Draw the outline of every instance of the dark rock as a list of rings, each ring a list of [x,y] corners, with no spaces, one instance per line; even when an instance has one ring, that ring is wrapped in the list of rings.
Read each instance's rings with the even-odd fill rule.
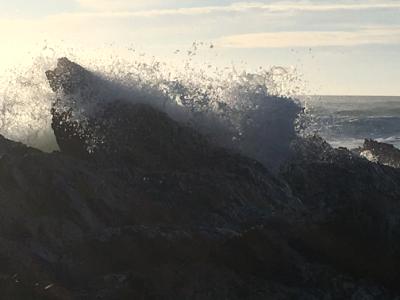
[[[364,142],[363,146],[355,150],[356,152],[372,161],[382,164],[397,168],[400,168],[400,150],[396,148],[391,144],[381,143],[367,138]]]
[[[357,276],[364,276],[373,278],[388,285],[396,286],[400,279],[399,269],[400,231],[400,174],[399,170],[369,162],[350,151],[344,148],[335,150],[319,137],[314,136],[306,139],[299,139],[295,145],[296,157],[283,169],[282,174],[293,190],[294,194],[299,197],[310,212],[310,226],[305,231],[297,233],[298,239],[298,245],[301,249],[326,262],[328,261],[336,267]]]
[[[57,99],[52,105],[51,114],[52,112],[52,127],[54,131],[58,145],[63,152],[81,158],[87,158],[93,147],[93,143],[100,142],[94,140],[93,123],[91,116],[92,110],[96,109],[95,102],[97,89],[102,86],[102,80],[79,65],[70,61],[66,58],[62,58],[58,60],[57,67],[52,71],[50,70],[46,72],[49,84],[53,91],[57,93]]]
[[[54,91],[59,92],[57,101],[53,104],[52,115],[52,124],[61,152],[78,158],[93,159],[114,164],[118,161],[128,166],[141,167],[150,170],[210,168],[218,168],[221,163],[228,166],[230,160],[239,158],[221,148],[211,145],[206,138],[191,128],[178,123],[170,118],[167,114],[160,111],[147,104],[141,103],[141,99],[121,100],[111,99],[103,102],[95,103],[95,107],[90,107],[91,111],[83,111],[82,115],[76,116],[78,110],[87,110],[93,94],[97,94],[99,87],[99,78],[66,58],[62,58],[58,62],[56,70],[46,72],[50,85]]]
[[[63,90],[65,94],[70,94],[79,93],[84,90],[88,90],[91,89],[91,85],[95,82],[95,76],[90,72],[85,69],[81,66],[77,64],[72,62],[65,57],[59,59],[57,63],[57,68],[54,70],[50,70],[46,71],[46,76],[53,91]]]

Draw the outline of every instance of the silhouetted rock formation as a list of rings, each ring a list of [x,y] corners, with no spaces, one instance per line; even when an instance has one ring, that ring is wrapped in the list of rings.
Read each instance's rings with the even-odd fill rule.
[[[112,84],[65,58],[60,58],[54,71],[46,71],[51,88],[58,93],[58,99],[53,105],[52,113],[53,117],[52,126],[56,135],[58,143],[63,152],[86,158],[88,153],[105,153],[109,156],[112,152],[121,156],[126,156],[139,134],[145,134],[147,139],[149,133],[153,132],[156,139],[163,139],[162,143],[164,147],[173,143],[170,132],[163,132],[168,126],[162,129],[162,121],[151,122],[160,118],[161,111],[151,112],[142,105],[133,106],[132,103],[146,103],[147,108],[152,99],[143,99],[143,95],[128,99],[119,99],[116,91],[125,89]],[[218,103],[224,113],[229,115],[234,124],[220,124],[214,119],[221,119],[205,108],[208,102],[199,104],[202,108],[198,112],[192,102],[184,98],[180,99],[185,109],[196,115],[191,121],[195,123],[208,135],[216,128],[205,129],[205,118],[217,126],[227,126],[240,127],[240,133],[226,128],[219,133],[214,141],[221,145],[234,148],[247,156],[257,160],[275,171],[291,154],[290,144],[296,138],[295,122],[302,109],[293,99],[267,95],[256,90],[248,91],[244,85],[242,91],[239,86],[236,97],[253,97],[251,105],[244,107],[245,113]],[[196,135],[199,140],[188,152],[203,150],[204,138],[192,129],[179,125],[181,135]],[[162,155],[166,152],[161,148],[152,149]],[[172,145],[178,149],[190,145]],[[119,147],[114,147],[113,141],[118,141]],[[139,126],[135,133],[130,131]],[[184,87],[177,85],[178,91]],[[147,117],[146,123],[140,122]],[[198,116],[201,124],[197,124]],[[148,130],[142,126],[149,126]],[[153,124],[157,127],[150,128]],[[177,155],[182,156],[182,152]]]
[[[73,117],[76,101],[60,110],[57,102],[53,111],[53,127],[62,152],[47,154],[0,137],[0,203],[2,208],[0,222],[0,289],[3,299],[397,299],[399,276],[400,170],[371,163],[344,149],[333,149],[320,138],[299,139],[294,145],[295,156],[282,169],[280,178],[270,174],[260,163],[216,146],[194,130],[177,122],[150,106],[121,100],[107,103],[83,123]],[[78,83],[91,77],[87,71],[63,59],[59,64],[68,70],[67,74],[59,70],[46,73],[55,91],[74,91],[69,97],[81,92]],[[86,137],[101,137],[101,142],[90,148],[81,131],[86,130]]]

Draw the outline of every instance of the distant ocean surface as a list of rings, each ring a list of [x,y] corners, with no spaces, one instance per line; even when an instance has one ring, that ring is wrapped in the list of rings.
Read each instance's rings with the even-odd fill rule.
[[[361,145],[366,137],[383,142],[393,144],[400,149],[400,96],[313,96],[306,100],[306,107],[308,112],[311,117],[311,123],[310,130],[319,134],[335,147],[343,146],[349,148],[355,148]]]

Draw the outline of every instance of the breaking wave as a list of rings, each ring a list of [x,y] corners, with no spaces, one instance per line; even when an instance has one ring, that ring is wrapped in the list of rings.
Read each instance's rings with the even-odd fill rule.
[[[96,74],[99,80],[96,90],[91,96],[96,104],[111,99],[121,98],[148,103],[161,109],[178,121],[190,124],[220,145],[234,148],[268,165],[272,165],[286,158],[290,142],[299,128],[298,116],[301,111],[300,103],[292,98],[301,92],[301,81],[295,70],[281,67],[261,68],[255,71],[238,70],[234,66],[226,67],[218,67],[208,63],[197,64],[192,57],[200,45],[194,44],[192,51],[177,64],[173,64],[159,60],[154,57],[136,53],[133,49],[129,49],[129,55],[118,56],[109,51],[97,51],[95,56],[92,52],[51,50],[36,56],[31,65],[15,67],[2,75],[0,84],[0,133],[10,139],[47,151],[57,150],[57,144],[51,128],[50,108],[57,95],[51,90],[45,75],[46,71],[55,67],[58,57],[66,56]],[[79,108],[84,111],[89,108]]]

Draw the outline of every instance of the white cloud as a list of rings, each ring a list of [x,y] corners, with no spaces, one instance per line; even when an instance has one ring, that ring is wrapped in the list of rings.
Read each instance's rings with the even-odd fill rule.
[[[302,4],[291,2],[276,2],[269,4],[258,2],[237,2],[231,5],[219,6],[209,6],[185,8],[142,10],[91,11],[50,15],[42,18],[0,19],[0,34],[2,42],[16,40],[29,40],[60,39],[86,42],[91,40],[102,42],[116,41],[125,42],[129,40],[134,42],[147,44],[152,43],[156,44],[176,42],[188,43],[194,40],[209,40],[221,37],[217,43],[223,47],[242,48],[300,47],[333,46],[348,46],[368,44],[398,44],[400,39],[400,31],[398,27],[362,28],[357,31],[339,31],[343,24],[339,22],[331,24],[330,28],[336,28],[336,31],[309,31],[316,27],[294,17],[288,18],[282,18],[283,13],[291,14],[290,9],[326,10],[343,9],[363,9],[381,7],[400,8],[400,2],[386,2],[368,2],[348,4]],[[78,0],[88,4],[97,2],[98,7],[121,7],[130,2],[139,5],[146,1],[102,0]],[[270,28],[270,32],[254,33],[259,28]],[[347,24],[347,28],[360,28],[356,22]],[[188,18],[175,18],[168,16],[191,16]],[[284,32],[275,32],[282,28],[286,28]],[[160,0],[151,0],[153,4]],[[275,15],[274,11],[282,12]],[[303,30],[297,32],[293,30]]]
[[[222,47],[239,48],[272,48],[295,47],[309,47],[332,46],[352,46],[374,44],[400,44],[400,28],[395,27],[368,28],[356,31],[317,31],[313,32],[309,31],[293,32],[270,32],[233,35],[224,37],[218,40],[217,44]]]
[[[122,11],[140,9],[146,9],[146,8],[165,3],[167,1],[157,0],[75,0],[81,8],[98,11]],[[168,1],[171,2],[176,3],[176,1]]]
[[[280,1],[271,3],[259,2],[235,2],[229,5],[219,6],[190,6],[193,1],[184,2],[188,5],[182,8],[174,8],[179,1],[143,0],[76,0],[82,8],[97,12],[103,12],[103,17],[106,13],[123,15],[142,16],[155,16],[162,15],[185,14],[189,15],[200,14],[207,14],[217,12],[242,12],[254,10],[261,10],[273,12],[300,11],[320,12],[329,11],[352,10],[393,9],[400,9],[400,3],[382,1],[378,2],[374,1],[342,3],[331,4],[327,3],[293,2]]]
[[[400,3],[390,2],[383,2],[385,1],[377,2],[371,2],[367,1],[363,3],[347,3],[325,4],[318,4],[316,3],[312,4],[309,2],[302,3],[296,2],[279,2],[271,4],[255,3],[250,3],[246,5],[243,5],[243,7],[263,9],[274,11],[286,11],[290,10],[295,11],[326,11],[349,10],[356,10],[379,9],[396,9],[400,8]]]

